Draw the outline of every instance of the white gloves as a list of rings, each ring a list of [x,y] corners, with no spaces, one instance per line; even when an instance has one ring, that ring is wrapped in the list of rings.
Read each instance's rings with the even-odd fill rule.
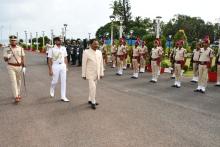
[[[12,56],[12,54],[7,54],[7,58],[10,59]]]
[[[23,67],[22,70],[22,71],[25,75],[26,71],[26,67]]]

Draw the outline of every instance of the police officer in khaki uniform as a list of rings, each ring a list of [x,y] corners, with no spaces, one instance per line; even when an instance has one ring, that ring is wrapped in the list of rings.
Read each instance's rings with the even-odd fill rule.
[[[191,81],[192,82],[197,83],[198,81],[198,76],[199,72],[198,69],[199,63],[200,51],[201,47],[200,43],[197,43],[196,45],[196,49],[193,50],[192,58],[191,61],[193,65],[193,77]]]
[[[112,68],[115,68],[116,66],[116,62],[117,54],[116,56],[117,52],[117,47],[114,43],[113,41],[113,45],[111,47],[112,63]]]
[[[145,72],[146,62],[146,58],[148,53],[148,49],[146,45],[145,41],[142,42],[142,48],[141,46],[139,54],[140,56],[140,73],[144,73]]]
[[[10,45],[8,47],[4,48],[3,57],[4,55],[4,61],[8,64],[7,67],[9,75],[11,82],[13,95],[16,103],[20,102],[21,98],[21,88],[22,72],[24,72],[25,68],[23,68],[25,64],[24,63],[24,55],[25,57],[24,49],[17,45],[17,37],[13,35],[9,37],[10,41]]]
[[[171,78],[171,79],[175,79],[174,64],[175,66],[175,57],[176,51],[179,47],[179,42],[178,40],[175,44],[175,46],[171,51],[170,55],[171,69],[171,75],[172,73]]]
[[[220,54],[219,52],[216,60],[217,68],[217,82],[215,86],[219,86],[220,88]]]
[[[156,83],[158,79],[158,75],[159,67],[161,60],[160,62],[163,53],[160,46],[160,40],[158,39],[157,38],[154,42],[154,48],[152,48],[151,53],[151,62],[152,76],[152,80],[150,82]]]
[[[199,61],[199,73],[198,86],[196,90],[194,91],[197,92],[205,93],[207,85],[208,79],[208,69],[209,71],[211,64],[212,66],[213,51],[209,46],[210,42],[209,37],[206,37],[204,40],[203,44],[203,48],[201,48],[200,56]]]
[[[181,73],[186,61],[187,54],[186,53],[186,49],[183,48],[184,42],[185,41],[181,40],[179,42],[179,48],[177,49],[176,50],[174,58],[175,60],[174,68],[175,70],[174,69],[175,77],[175,82],[173,86],[172,87],[180,88],[181,86]]]
[[[126,50],[124,45],[123,44],[124,40],[122,38],[120,41],[120,45],[118,46],[117,53],[117,69],[118,67],[116,75],[120,76],[123,75],[123,65],[124,61],[123,63],[125,56],[125,51],[126,53],[125,49]]]
[[[132,50],[132,58],[133,72],[133,76],[130,78],[138,79],[139,67],[139,54],[140,50],[139,43],[140,42],[136,41],[135,46]]]
[[[104,69],[104,71],[107,63],[107,57],[108,59],[107,54],[107,47],[104,42],[101,42],[100,51],[101,49],[103,59]]]

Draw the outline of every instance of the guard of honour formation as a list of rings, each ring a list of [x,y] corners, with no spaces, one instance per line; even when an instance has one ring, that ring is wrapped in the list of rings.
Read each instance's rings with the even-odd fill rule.
[[[84,50],[82,61],[82,78],[88,81],[89,87],[88,103],[92,109],[95,109],[100,104],[96,102],[96,88],[98,80],[102,79],[104,75],[104,68],[107,63],[107,46],[102,43],[99,47],[99,42],[95,39],[91,39],[89,42],[89,48]],[[22,78],[24,81],[24,86],[26,86],[25,81],[25,74],[26,70],[25,61],[25,54],[24,49],[17,44],[17,37],[13,35],[9,37],[10,43],[7,47],[4,47],[3,52],[4,61],[7,63],[8,75],[10,77],[13,95],[16,105],[22,100],[21,93]],[[150,60],[150,63],[152,71],[152,78],[150,82],[154,83],[158,82],[158,77],[160,76],[161,62],[163,54],[163,50],[160,39],[155,39],[153,48],[149,51],[144,40],[142,43],[138,38],[132,50],[131,57],[133,72],[133,76],[130,78],[137,79],[140,72],[144,74],[147,60]],[[55,45],[49,48],[47,58],[48,56],[48,63],[49,75],[52,79],[49,93],[50,97],[54,97],[55,89],[59,79],[61,80],[61,100],[64,102],[69,102],[69,100],[66,96],[66,76],[68,63],[66,47],[62,46],[62,41],[60,37],[55,37],[54,40]],[[214,56],[213,50],[209,47],[210,43],[209,37],[205,37],[202,42],[198,42],[193,52],[191,60],[193,64],[193,75],[192,82],[198,83],[197,88],[193,91],[198,92],[205,93],[208,80],[208,72],[212,64],[212,59]],[[175,46],[170,53],[170,60],[172,64],[172,76],[175,80],[172,87],[180,88],[184,66],[186,62],[187,54],[186,49],[184,49],[184,40],[180,40],[175,42]],[[125,40],[121,38],[117,47],[113,42],[111,49],[112,68],[117,68],[116,76],[123,76],[123,71],[127,68],[128,48]],[[218,54],[216,58],[217,70],[217,81],[216,86],[220,86],[220,59]]]

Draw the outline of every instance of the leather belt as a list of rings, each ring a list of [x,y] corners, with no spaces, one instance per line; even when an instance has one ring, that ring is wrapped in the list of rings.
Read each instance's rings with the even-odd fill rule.
[[[20,67],[21,65],[22,64],[14,63],[8,63],[8,65]]]
[[[133,59],[139,59],[139,57],[137,56],[133,56]]]
[[[182,64],[184,62],[182,61],[175,61],[176,64]]]
[[[157,59],[159,58],[153,58],[150,60],[155,61],[159,60]]]
[[[202,65],[206,65],[210,63],[211,62],[204,61],[200,61],[199,64]]]
[[[199,63],[199,61],[193,61],[193,63]]]

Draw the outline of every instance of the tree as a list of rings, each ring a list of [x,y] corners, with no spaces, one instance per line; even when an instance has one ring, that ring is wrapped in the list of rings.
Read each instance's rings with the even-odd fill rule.
[[[215,28],[212,23],[208,22],[207,23],[199,17],[192,17],[185,15],[175,15],[175,17],[170,20],[163,28],[163,34],[166,36],[171,35],[173,36],[179,30],[184,30],[188,39],[189,43],[190,43],[197,40],[202,38],[208,35],[208,36],[210,36],[211,43],[214,39],[214,32]]]
[[[113,14],[117,17],[115,18],[121,19],[123,20],[123,24],[125,27],[125,29],[124,30],[127,34],[129,30],[128,28],[128,24],[132,17],[131,16],[131,8],[129,0],[114,0],[113,3],[112,5],[111,3],[111,9],[113,9]]]

